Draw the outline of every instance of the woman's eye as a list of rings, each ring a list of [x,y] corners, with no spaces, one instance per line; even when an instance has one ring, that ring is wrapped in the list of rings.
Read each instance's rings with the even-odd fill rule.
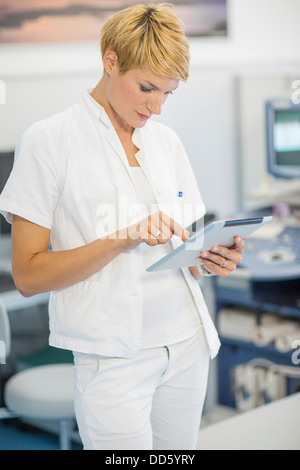
[[[141,85],[140,84],[140,88],[142,92],[150,92],[151,90],[151,88],[147,88]]]
[[[140,88],[142,92],[149,93],[153,91],[153,89],[152,88],[148,88],[142,85],[140,85]],[[169,91],[164,94],[166,95],[171,95],[174,93],[171,91]]]

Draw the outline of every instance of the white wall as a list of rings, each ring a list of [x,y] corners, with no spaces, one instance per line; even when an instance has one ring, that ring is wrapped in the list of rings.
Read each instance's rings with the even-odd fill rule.
[[[300,30],[299,26],[300,0],[229,0],[229,38],[191,39],[191,71],[189,83],[181,85],[175,95],[169,98],[160,120],[170,125],[178,132],[189,154],[208,208],[221,214],[230,213],[241,207],[243,194],[241,184],[243,156],[239,138],[238,101],[237,78],[242,76],[267,74],[272,77],[282,75],[300,79]],[[101,63],[97,38],[94,43],[30,44],[0,46],[0,79],[6,83],[6,105],[0,105],[0,151],[12,148],[21,134],[32,122],[50,115],[76,102],[80,97],[83,89],[94,86],[101,75]]]

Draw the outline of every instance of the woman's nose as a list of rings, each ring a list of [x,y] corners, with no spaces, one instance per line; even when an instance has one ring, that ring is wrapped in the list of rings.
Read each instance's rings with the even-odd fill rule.
[[[154,98],[150,101],[148,103],[147,107],[150,112],[151,110],[151,113],[157,115],[161,114],[161,111],[162,105],[164,101],[163,97],[162,97],[158,95],[156,97],[152,97]]]

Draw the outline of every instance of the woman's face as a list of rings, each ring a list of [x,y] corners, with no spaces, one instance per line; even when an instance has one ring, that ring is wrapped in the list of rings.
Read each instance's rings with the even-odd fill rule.
[[[131,70],[120,76],[118,67],[117,65],[110,71],[107,89],[107,98],[110,108],[118,122],[123,127],[140,128],[144,127],[149,118],[154,114],[160,114],[162,105],[170,94],[178,87],[179,80],[174,79],[158,75],[150,71],[144,70]]]

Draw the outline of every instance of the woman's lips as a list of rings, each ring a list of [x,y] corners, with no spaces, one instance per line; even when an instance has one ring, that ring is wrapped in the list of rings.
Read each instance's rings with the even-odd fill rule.
[[[138,116],[141,120],[145,120],[145,121],[149,119],[151,117],[149,116],[148,116],[141,114],[137,112]]]

